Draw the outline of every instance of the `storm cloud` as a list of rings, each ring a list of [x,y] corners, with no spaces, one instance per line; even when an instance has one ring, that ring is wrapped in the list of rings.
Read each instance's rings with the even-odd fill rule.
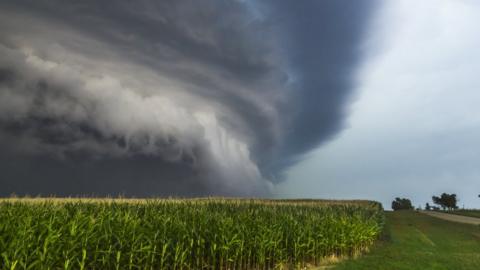
[[[353,82],[353,71],[362,54],[357,41],[361,39],[373,1],[250,1],[31,1],[22,0],[0,2],[0,163],[0,195],[17,194],[93,195],[122,194],[129,196],[191,196],[214,195],[267,196],[273,185],[281,180],[284,170],[302,158],[305,153],[329,139],[341,129]]]

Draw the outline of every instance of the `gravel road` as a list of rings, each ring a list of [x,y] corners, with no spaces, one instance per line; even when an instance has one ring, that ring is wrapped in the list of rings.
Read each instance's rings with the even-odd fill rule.
[[[438,212],[430,211],[420,211],[421,213],[435,217],[446,220],[456,222],[470,224],[476,225],[480,225],[480,218],[470,217],[452,214]]]

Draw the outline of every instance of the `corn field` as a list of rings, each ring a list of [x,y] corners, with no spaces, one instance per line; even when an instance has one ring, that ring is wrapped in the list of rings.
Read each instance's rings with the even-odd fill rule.
[[[381,232],[384,220],[383,209],[379,203],[364,201],[271,200],[236,199],[204,199],[123,200],[105,199],[94,200],[68,199],[8,199],[0,201],[0,269],[295,269],[318,264],[330,257],[354,256],[367,250],[374,242]]]

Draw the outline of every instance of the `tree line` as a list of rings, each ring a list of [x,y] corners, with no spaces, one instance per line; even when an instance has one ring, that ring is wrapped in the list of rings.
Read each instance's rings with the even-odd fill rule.
[[[452,194],[443,193],[439,196],[432,196],[432,202],[437,206],[432,206],[427,202],[425,206],[425,210],[453,210],[458,209],[457,202],[458,204],[457,194]],[[394,211],[401,210],[413,210],[414,208],[412,204],[410,199],[397,197],[392,203],[391,207]]]

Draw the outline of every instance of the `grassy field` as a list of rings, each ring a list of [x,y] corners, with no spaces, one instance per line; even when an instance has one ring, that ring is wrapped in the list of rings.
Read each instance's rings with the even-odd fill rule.
[[[63,199],[9,199],[0,201],[0,269],[266,269],[297,268],[325,263],[327,259],[356,255],[372,246],[382,230],[384,222],[384,213],[379,203],[364,201],[273,200],[198,199],[184,200],[175,199],[165,200],[127,200],[97,199],[93,200]]]
[[[458,209],[460,210],[448,211],[447,213],[459,215],[480,218],[480,210],[476,209]]]
[[[411,211],[402,212],[386,212],[387,219],[384,239],[378,243],[370,253],[358,259],[343,261],[333,269],[347,269],[351,270],[358,269],[373,270],[377,269],[394,270],[398,269],[413,270],[444,269],[449,270],[474,269],[480,269],[480,227],[476,226],[449,222]]]

